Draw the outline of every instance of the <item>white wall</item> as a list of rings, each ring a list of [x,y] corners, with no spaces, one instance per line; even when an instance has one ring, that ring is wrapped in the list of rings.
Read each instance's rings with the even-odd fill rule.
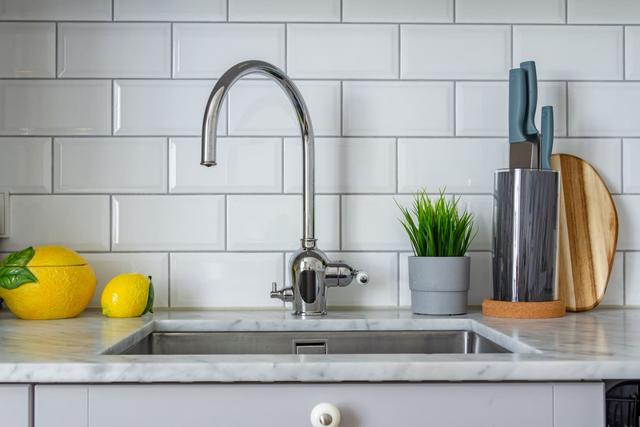
[[[640,2],[629,0],[487,0],[109,0],[0,0],[0,184],[12,190],[12,238],[0,241],[0,250],[5,252],[36,244],[65,244],[86,254],[103,283],[118,272],[135,270],[155,276],[159,306],[278,306],[267,297],[271,281],[285,282],[287,255],[297,247],[301,229],[300,154],[294,117],[286,99],[272,83],[260,78],[240,82],[230,95],[220,131],[219,166],[208,170],[199,166],[199,135],[204,103],[214,82],[226,68],[243,59],[262,59],[278,65],[297,81],[311,111],[317,139],[317,229],[320,248],[371,272],[370,287],[336,290],[330,295],[333,304],[407,305],[406,254],[409,247],[398,223],[394,198],[402,202],[420,186],[460,195],[476,215],[482,231],[473,246],[472,304],[490,295],[490,239],[492,170],[507,165],[507,70],[526,59],[536,59],[540,81],[540,105],[555,105],[557,150],[575,153],[594,163],[615,195],[621,217],[620,250],[606,303],[640,305],[640,171],[640,27]]]

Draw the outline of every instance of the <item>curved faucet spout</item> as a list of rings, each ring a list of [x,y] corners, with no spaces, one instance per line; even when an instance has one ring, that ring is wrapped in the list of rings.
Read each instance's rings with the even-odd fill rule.
[[[256,73],[266,75],[275,81],[284,91],[292,103],[300,127],[302,144],[303,166],[303,229],[302,248],[307,249],[315,249],[314,222],[314,139],[310,115],[300,92],[291,79],[280,69],[266,62],[254,60],[239,63],[227,70],[216,83],[209,97],[205,111],[202,132],[201,164],[208,167],[216,165],[216,128],[223,103],[229,91],[236,81],[249,74]]]

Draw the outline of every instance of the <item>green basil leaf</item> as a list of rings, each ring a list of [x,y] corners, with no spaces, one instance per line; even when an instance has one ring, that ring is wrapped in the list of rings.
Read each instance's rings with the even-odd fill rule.
[[[0,263],[0,265],[9,266],[26,266],[33,257],[35,255],[35,251],[33,247],[28,247],[24,249],[10,254],[4,259]]]
[[[151,280],[151,277],[149,276],[150,279],[149,290],[148,298],[146,306],[142,314],[143,315],[147,313],[153,313],[154,295],[154,291],[153,284]]]
[[[31,283],[39,281],[28,268],[17,266],[6,266],[0,268],[0,287],[10,290],[17,288],[26,283]]]

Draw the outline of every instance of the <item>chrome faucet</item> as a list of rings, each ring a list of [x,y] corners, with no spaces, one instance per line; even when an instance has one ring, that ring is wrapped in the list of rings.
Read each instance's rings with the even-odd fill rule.
[[[359,284],[367,284],[368,275],[342,262],[333,262],[320,250],[316,248],[316,241],[314,233],[314,139],[310,116],[301,94],[291,79],[280,69],[266,62],[254,60],[237,63],[224,73],[216,83],[209,97],[205,110],[202,132],[202,141],[201,164],[208,167],[216,165],[216,129],[221,109],[227,94],[236,81],[249,74],[256,73],[266,75],[275,81],[285,92],[293,105],[300,128],[301,134],[303,161],[302,169],[303,221],[303,236],[301,240],[301,247],[292,257],[290,261],[291,286],[278,290],[276,282],[272,283],[270,297],[293,303],[293,313],[297,315],[324,315],[327,311],[327,288],[348,286],[354,278]]]

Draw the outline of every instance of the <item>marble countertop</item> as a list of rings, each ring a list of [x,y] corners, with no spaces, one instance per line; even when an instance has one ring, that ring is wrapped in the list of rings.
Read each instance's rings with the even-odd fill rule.
[[[489,318],[476,311],[464,316],[448,317],[417,316],[404,309],[336,311],[321,319],[300,319],[282,311],[162,311],[140,318],[107,320],[96,311],[88,311],[74,319],[51,321],[20,321],[7,312],[0,314],[0,383],[135,382],[253,382],[296,381],[311,382],[367,381],[541,381],[621,379],[640,379],[640,309],[609,309],[603,308],[558,319],[540,320],[520,320]],[[115,355],[152,331],[367,330],[391,330],[450,329],[470,329],[517,353],[485,354],[337,355]]]

